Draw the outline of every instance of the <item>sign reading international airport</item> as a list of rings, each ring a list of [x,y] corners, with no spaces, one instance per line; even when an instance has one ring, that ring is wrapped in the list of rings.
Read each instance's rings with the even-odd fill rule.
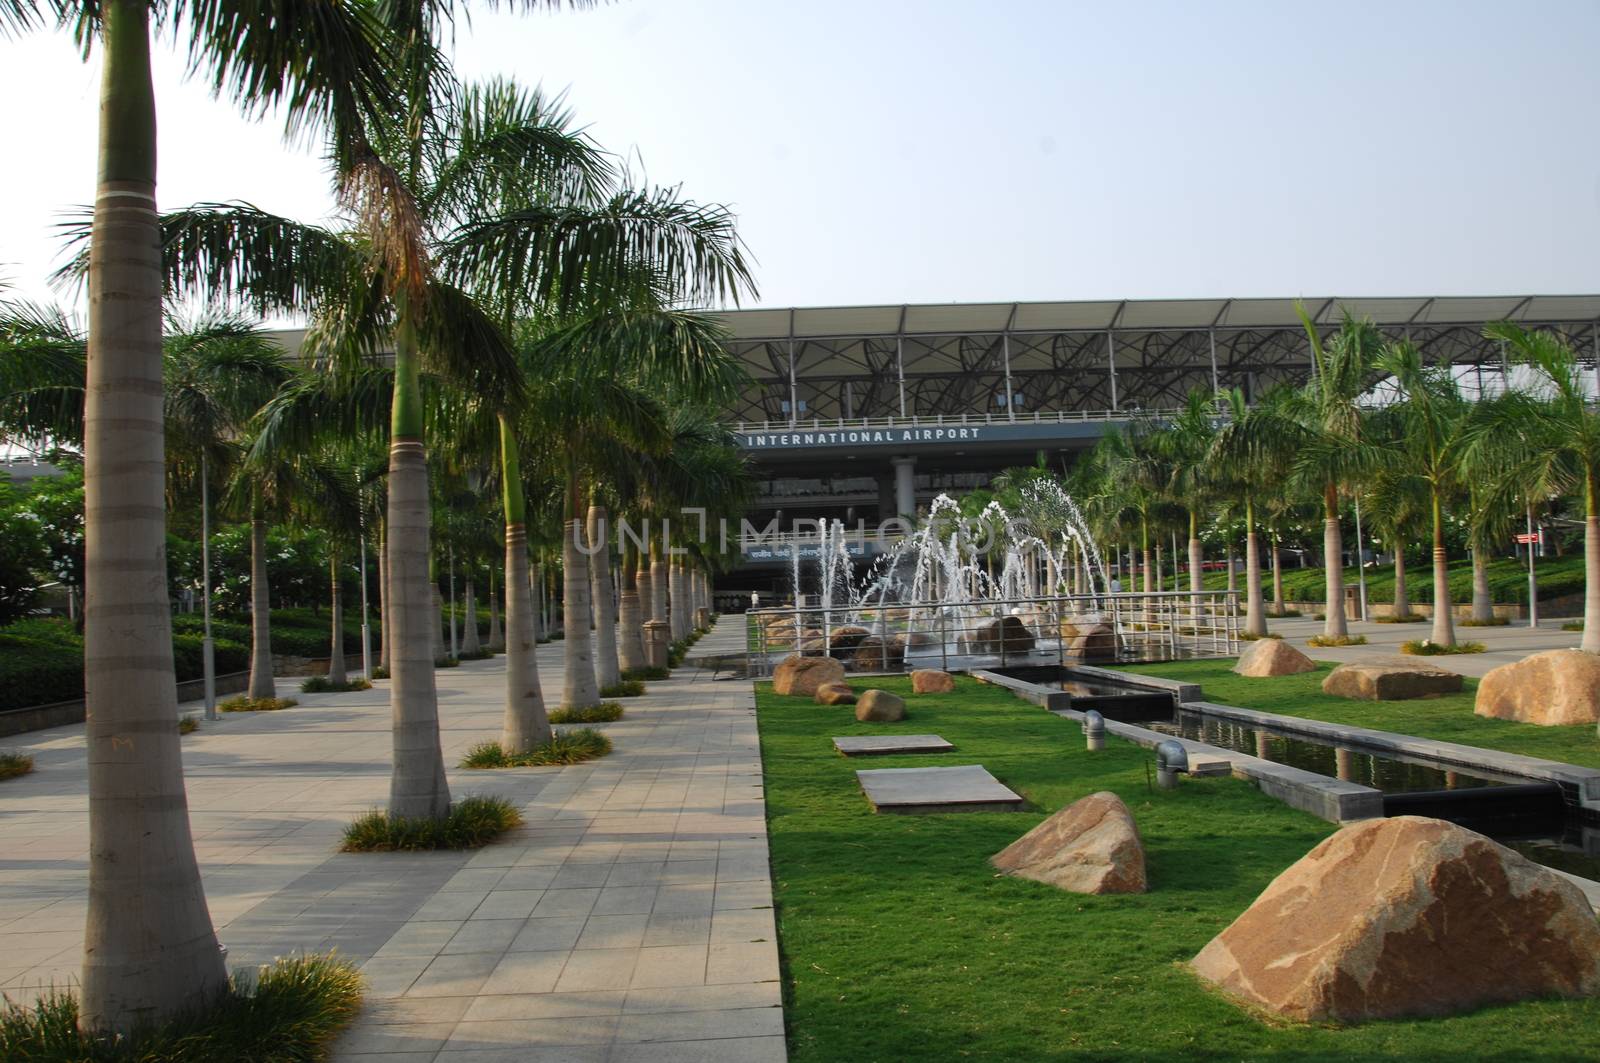
[[[997,438],[1002,426],[957,426],[925,427],[802,429],[797,428],[779,432],[740,432],[741,444],[745,449],[776,449],[865,445],[897,445],[954,442],[979,442]]]

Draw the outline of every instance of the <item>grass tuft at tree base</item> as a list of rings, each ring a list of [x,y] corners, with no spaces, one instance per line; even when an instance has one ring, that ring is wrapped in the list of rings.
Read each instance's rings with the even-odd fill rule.
[[[1463,618],[1457,621],[1460,626],[1469,627],[1502,627],[1509,626],[1511,622],[1509,618],[1496,616],[1488,619]]]
[[[1320,648],[1329,647],[1364,645],[1368,644],[1368,639],[1363,635],[1331,636],[1317,635],[1307,639],[1307,645]]]
[[[645,692],[645,686],[642,680],[625,678],[615,684],[602,688],[600,692],[601,696],[607,698],[628,698],[642,696]]]
[[[284,957],[265,967],[233,972],[228,992],[206,1008],[111,1043],[80,1032],[78,1000],[66,992],[52,992],[28,1008],[8,1003],[0,1007],[0,1059],[45,1063],[189,1063],[208,1061],[235,1063],[299,1063],[325,1059],[333,1040],[360,1010],[363,980],[355,965],[328,955]]]
[[[459,652],[456,658],[459,661],[471,661],[492,659],[495,655],[494,651],[486,649],[481,649],[475,652]]]
[[[298,702],[291,698],[251,698],[241,695],[218,703],[218,710],[226,712],[265,711],[278,711],[297,706]]]
[[[0,780],[10,779],[30,773],[34,770],[34,761],[33,756],[12,751],[0,751]]]
[[[1237,636],[1242,641],[1255,641],[1263,639],[1278,640],[1282,640],[1283,636],[1280,633],[1270,632],[1261,635],[1242,631]]]
[[[551,724],[573,724],[610,722],[621,718],[624,712],[622,704],[614,701],[608,701],[595,706],[580,708],[562,708],[550,713],[548,719]]]
[[[1436,644],[1428,640],[1409,640],[1401,644],[1400,653],[1419,656],[1430,656],[1468,654],[1486,653],[1486,645],[1480,642],[1466,641],[1451,645]]]
[[[613,748],[610,739],[601,732],[588,728],[555,732],[550,742],[524,753],[514,754],[506,752],[498,742],[486,742],[472,747],[462,761],[460,767],[475,769],[489,769],[565,765],[584,762],[609,754]]]
[[[1584,630],[1584,622],[1580,620],[1578,621],[1570,621],[1562,624],[1561,630],[1571,632],[1580,632]]]
[[[180,717],[178,723],[178,730],[180,735],[193,733],[199,729],[199,722],[196,716],[192,714],[185,714]]]
[[[349,852],[433,850],[455,850],[480,847],[523,822],[520,813],[511,803],[500,797],[475,795],[464,797],[453,804],[447,817],[441,820],[397,818],[382,810],[374,810],[351,823],[345,828],[342,850]]]
[[[1418,623],[1428,622],[1429,618],[1421,614],[1413,613],[1408,613],[1403,615],[1371,616],[1371,622],[1385,624]]]
[[[621,674],[624,681],[664,680],[670,677],[670,669],[647,666],[624,670]]]
[[[305,693],[333,693],[358,691],[371,689],[372,685],[367,679],[360,677],[353,678],[343,683],[336,683],[330,680],[325,676],[310,676],[302,682],[300,689]]]
[[[460,666],[460,659],[456,657],[447,657],[436,659],[434,663],[436,669],[456,668]]]
[[[390,669],[380,666],[373,668],[370,678],[373,680],[384,680],[390,678]]]

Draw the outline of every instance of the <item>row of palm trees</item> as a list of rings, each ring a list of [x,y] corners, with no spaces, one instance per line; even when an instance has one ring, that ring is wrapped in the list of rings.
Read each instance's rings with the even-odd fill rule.
[[[1396,615],[1411,614],[1403,564],[1406,544],[1426,541],[1431,548],[1434,603],[1430,641],[1445,647],[1457,643],[1448,580],[1446,532],[1451,518],[1465,527],[1474,569],[1473,618],[1484,622],[1492,617],[1486,559],[1514,526],[1542,512],[1551,498],[1576,497],[1585,514],[1587,579],[1583,649],[1600,653],[1600,416],[1584,363],[1563,336],[1500,322],[1485,331],[1508,355],[1504,389],[1494,395],[1469,395],[1449,363],[1431,362],[1409,341],[1386,339],[1371,321],[1348,317],[1326,338],[1301,311],[1312,355],[1311,377],[1303,386],[1279,388],[1250,404],[1239,390],[1192,394],[1176,416],[1147,419],[1106,437],[1069,475],[1069,485],[1106,542],[1137,541],[1147,590],[1151,588],[1151,551],[1169,527],[1187,530],[1189,588],[1201,590],[1204,559],[1202,531],[1222,514],[1242,520],[1245,551],[1245,633],[1267,634],[1259,533],[1268,532],[1276,569],[1280,531],[1314,506],[1322,519],[1327,608],[1324,639],[1349,638],[1343,603],[1343,515],[1347,501],[1359,504],[1382,537],[1395,546]]]
[[[442,817],[449,809],[434,687],[430,443],[493,425],[505,524],[508,629],[526,585],[527,490],[520,466],[533,454],[568,453],[563,485],[570,535],[567,630],[580,630],[578,534],[600,487],[596,455],[607,437],[586,420],[553,426],[533,417],[535,387],[611,379],[657,399],[669,385],[680,400],[713,398],[717,376],[707,374],[712,329],[673,308],[735,298],[753,286],[730,212],[635,182],[577,128],[561,103],[507,82],[460,85],[443,61],[443,35],[464,6],[445,0],[375,5],[359,0],[274,0],[181,7],[159,0],[3,0],[0,31],[65,24],[103,64],[98,190],[75,271],[86,282],[89,310],[83,414],[86,510],[85,630],[90,802],[89,907],[80,1017],[87,1030],[122,1031],[192,1008],[227,984],[190,838],[177,733],[163,550],[167,480],[162,305],[166,296],[228,302],[256,313],[305,315],[312,321],[306,352],[337,396],[354,387],[383,416],[374,435],[387,450],[383,513],[394,757],[388,810],[399,817]],[[312,226],[243,204],[210,204],[159,214],[150,41],[159,28],[183,40],[196,72],[248,113],[282,112],[291,132],[324,145],[344,213],[335,227]],[[541,708],[529,629],[508,630],[508,712],[537,740]],[[675,501],[654,483],[628,504],[663,508]],[[480,457],[493,437],[472,433],[463,454]],[[264,480],[256,503],[264,521],[276,501]],[[309,461],[310,447],[280,451]],[[569,376],[535,377],[552,366]]]

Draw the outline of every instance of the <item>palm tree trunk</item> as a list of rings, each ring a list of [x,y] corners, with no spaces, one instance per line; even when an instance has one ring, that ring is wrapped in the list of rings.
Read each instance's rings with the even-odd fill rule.
[[[1585,534],[1585,595],[1584,626],[1580,649],[1592,653],[1600,653],[1600,477],[1595,469],[1590,469],[1587,476]]]
[[[90,252],[90,322],[85,417],[86,572],[84,613],[89,807],[88,902],[80,1011],[82,1026],[91,1031],[126,1032],[196,1008],[226,987],[226,975],[195,858],[183,780],[166,585],[161,318],[162,290],[155,188],[155,105],[150,73],[148,5],[139,0],[108,0],[102,7],[102,84],[99,173]]]
[[[1283,584],[1281,558],[1281,546],[1279,538],[1274,534],[1271,539],[1272,554],[1271,563],[1273,580],[1274,612],[1281,615],[1286,611],[1286,607]]]
[[[1324,525],[1324,552],[1326,601],[1324,636],[1330,638],[1347,638],[1348,634],[1344,603],[1344,585],[1342,565],[1342,533],[1338,509],[1337,487],[1330,482],[1324,489],[1325,520]]]
[[[585,522],[579,514],[579,487],[574,474],[568,481],[565,531],[563,541],[564,677],[562,707],[572,709],[592,707],[600,702],[595,672],[591,638],[589,568],[585,544]]]
[[[506,645],[501,624],[498,599],[496,592],[496,570],[491,563],[488,571],[489,577],[489,592],[488,596],[489,616],[487,647],[490,651],[502,651]]]
[[[638,566],[629,552],[625,549],[620,560],[623,584],[619,599],[619,615],[617,635],[619,666],[624,673],[645,667],[647,663],[644,654],[642,634],[643,609]]]
[[[266,557],[266,523],[256,511],[251,518],[251,580],[252,646],[248,694],[251,699],[276,697],[270,641],[270,598]]]
[[[587,536],[593,555],[590,561],[592,572],[592,596],[595,619],[595,666],[597,683],[602,689],[614,687],[620,683],[615,607],[611,580],[609,546],[607,540],[609,524],[606,507],[591,503],[587,516]]]
[[[641,643],[642,644],[642,623],[654,618],[653,606],[652,581],[650,566],[650,554],[648,548],[641,548],[638,553],[634,580],[639,600],[639,620]]]
[[[513,432],[508,416],[500,415],[504,509],[506,516],[505,540],[506,604],[506,697],[501,744],[506,753],[523,753],[551,741],[551,730],[542,693],[536,653],[538,626],[526,537],[526,508]]]
[[[1246,496],[1245,501],[1246,523],[1246,611],[1245,632],[1260,637],[1268,633],[1264,607],[1258,539],[1255,526],[1253,498]]]
[[[1471,618],[1484,625],[1494,618],[1493,601],[1488,579],[1486,558],[1482,546],[1478,545],[1471,549],[1473,588]]]
[[[1203,545],[1198,535],[1198,512],[1191,510],[1189,514],[1189,536],[1187,547],[1191,595],[1191,610],[1197,622],[1201,611],[1201,593],[1203,589],[1203,574],[1204,554]]]
[[[434,660],[440,617],[432,596],[436,590],[430,577],[430,514],[427,463],[414,332],[403,316],[396,333],[395,389],[392,418],[388,487],[390,590],[393,597],[391,628],[395,645],[391,655],[392,770],[388,813],[395,817],[441,819],[449,813],[450,797],[440,742]]]
[[[386,523],[383,533],[379,540],[379,576],[380,598],[379,604],[380,620],[380,646],[379,665],[387,674],[391,668],[391,650],[392,642],[391,619],[391,592]]]
[[[549,636],[544,589],[544,574],[542,564],[530,562],[531,569],[529,573],[530,589],[534,610],[535,634],[537,640],[542,641]]]
[[[428,569],[430,607],[432,612],[431,639],[431,651],[436,664],[447,659],[448,649],[443,632],[445,623],[444,602],[438,579],[437,566],[437,558],[429,554]]]
[[[670,636],[673,642],[681,641],[687,633],[684,621],[685,593],[683,583],[683,567],[681,562],[675,558],[668,558],[668,616]]]
[[[1447,554],[1444,542],[1442,504],[1436,489],[1432,496],[1433,526],[1433,617],[1431,641],[1439,646],[1453,646],[1455,642],[1451,597],[1449,587]]]
[[[652,587],[651,600],[652,611],[650,619],[668,623],[668,586],[669,580],[667,563],[660,555],[659,548],[652,545],[651,578]]]
[[[330,551],[331,629],[330,656],[326,678],[332,683],[345,685],[348,681],[344,647],[343,611],[337,551]]]
[[[464,599],[464,624],[461,648],[462,655],[478,655],[483,651],[478,629],[474,580],[469,570],[465,578]]]
[[[1410,617],[1412,610],[1406,580],[1406,574],[1403,544],[1397,544],[1394,561],[1394,576],[1393,613],[1396,618]]]

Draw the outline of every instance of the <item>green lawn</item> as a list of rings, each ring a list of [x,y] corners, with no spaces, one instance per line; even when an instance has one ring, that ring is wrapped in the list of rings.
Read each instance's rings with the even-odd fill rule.
[[[909,717],[900,725],[857,725],[849,707],[826,708],[756,685],[791,1059],[809,1061],[1203,1059],[1600,1058],[1600,1002],[1542,1002],[1489,1009],[1449,1020],[1380,1023],[1349,1029],[1265,1025],[1208,991],[1182,965],[1245,908],[1274,877],[1333,829],[1230,778],[1187,780],[1174,792],[1153,791],[1145,781],[1149,752],[1113,738],[1101,754],[1086,753],[1079,728],[1001,690],[961,677],[954,694],[909,696]],[[995,874],[985,861],[1052,811],[1103,788],[1119,793],[1133,810],[1147,846],[1152,892],[1142,896],[1086,897]],[[855,768],[980,763],[1039,808],[1036,812],[924,816],[874,815],[858,790]],[[833,752],[829,739],[837,734],[940,733],[958,747],[952,754],[848,761]],[[908,696],[907,679],[872,680],[882,687]]]
[[[1593,725],[1545,727],[1475,716],[1473,710],[1477,680],[1467,677],[1462,693],[1425,699],[1383,702],[1356,701],[1322,694],[1321,683],[1334,664],[1320,661],[1317,672],[1271,678],[1244,678],[1230,672],[1234,662],[1230,659],[1125,666],[1126,671],[1201,684],[1204,700],[1281,714],[1398,732],[1586,766],[1600,769],[1600,740]]]
[[[1536,565],[1540,601],[1583,592],[1584,562],[1580,553],[1558,558],[1551,556],[1539,560]],[[1496,558],[1487,564],[1491,592],[1496,603],[1525,603],[1527,599],[1527,564],[1508,558]],[[1282,570],[1286,602],[1322,602],[1326,597],[1324,569],[1320,567],[1286,567]],[[1407,590],[1413,603],[1431,603],[1433,594],[1431,564],[1427,562],[1407,566]],[[1393,566],[1371,566],[1366,569],[1369,602],[1388,603],[1393,601]],[[1472,594],[1471,561],[1460,558],[1449,564],[1451,598],[1458,604],[1470,603]],[[1219,590],[1226,588],[1226,571],[1211,571],[1203,574],[1206,589]],[[1169,562],[1166,576],[1162,581],[1163,588],[1185,590],[1190,586],[1186,568],[1174,584]],[[1270,603],[1273,594],[1270,566],[1263,562],[1263,590]],[[1357,586],[1358,570],[1352,567],[1344,570],[1345,586]],[[1244,582],[1243,558],[1238,561],[1237,583],[1242,591]]]

